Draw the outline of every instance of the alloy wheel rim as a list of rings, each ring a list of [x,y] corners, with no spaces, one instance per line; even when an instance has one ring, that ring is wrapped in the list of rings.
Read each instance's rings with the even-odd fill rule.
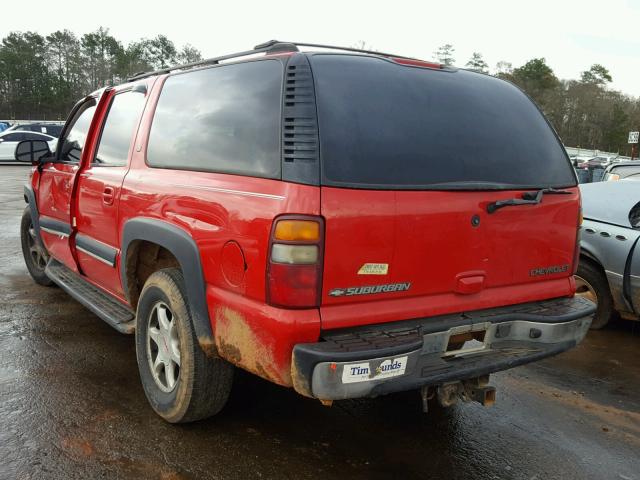
[[[594,288],[588,281],[581,277],[575,274],[576,292],[576,296],[588,299],[597,305],[597,295]]]
[[[44,271],[48,261],[48,254],[38,244],[36,237],[36,233],[32,223],[30,221],[28,228],[28,238],[27,236],[30,257],[35,267],[42,271]]]
[[[147,357],[152,375],[157,386],[164,392],[171,392],[177,385],[180,375],[180,351],[178,331],[175,317],[169,307],[164,302],[158,302],[153,307],[148,319],[146,340],[147,352]]]

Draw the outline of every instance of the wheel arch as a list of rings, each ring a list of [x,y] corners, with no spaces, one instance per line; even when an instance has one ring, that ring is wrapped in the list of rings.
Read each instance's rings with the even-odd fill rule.
[[[36,238],[42,247],[43,245],[41,235],[39,219],[39,213],[37,204],[36,200],[36,196],[32,186],[29,184],[24,184],[24,200],[28,205],[30,212],[34,229],[36,233]]]
[[[609,294],[612,298],[615,310],[619,312],[628,310],[633,312],[624,293],[624,288],[623,275],[618,283],[614,276],[608,273],[606,268],[596,255],[594,254],[588,249],[581,247],[580,262],[586,261],[601,272],[606,282]]]
[[[583,247],[581,247],[580,253],[581,261],[584,257],[596,266],[604,271],[604,268],[602,264],[598,259],[595,254],[594,254],[589,250]]]
[[[123,225],[120,261],[120,275],[124,292],[129,297],[129,283],[131,278],[127,262],[129,250],[134,246],[136,241],[143,241],[156,244],[170,252],[177,260],[184,276],[186,291],[193,321],[194,330],[200,346],[207,355],[213,354],[215,350],[211,325],[206,298],[206,285],[198,246],[190,234],[183,229],[166,221],[149,218],[140,217],[129,220]]]

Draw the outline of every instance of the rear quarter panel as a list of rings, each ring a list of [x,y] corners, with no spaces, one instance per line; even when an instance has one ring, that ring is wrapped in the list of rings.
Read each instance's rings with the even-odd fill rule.
[[[625,272],[625,267],[633,246],[640,233],[632,229],[587,219],[585,219],[581,229],[581,250],[602,265],[608,281],[616,310],[623,311],[628,311],[630,306],[628,306],[623,294],[623,276]]]
[[[320,329],[318,309],[286,310],[269,307],[265,302],[266,264],[270,232],[274,218],[285,213],[320,215],[320,188],[275,180],[235,175],[154,168],[148,167],[145,162],[147,140],[161,82],[157,82],[143,116],[132,158],[131,168],[122,186],[118,230],[121,239],[124,223],[135,217],[153,218],[172,224],[186,231],[196,241],[201,257],[210,320],[218,353],[234,364],[282,385],[291,385],[291,350],[296,343],[317,341]],[[240,274],[231,279],[222,271],[223,248],[234,241],[242,252]]]

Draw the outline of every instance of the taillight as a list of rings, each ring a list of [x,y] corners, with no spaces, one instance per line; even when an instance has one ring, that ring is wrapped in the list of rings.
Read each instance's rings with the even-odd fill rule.
[[[324,224],[321,217],[294,215],[277,217],[272,228],[269,249],[267,272],[267,301],[272,305],[291,308],[311,308],[319,305],[322,282],[322,267],[324,240]]]

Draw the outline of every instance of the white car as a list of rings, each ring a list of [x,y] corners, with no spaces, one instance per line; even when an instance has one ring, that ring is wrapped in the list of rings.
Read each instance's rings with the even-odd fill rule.
[[[43,133],[26,131],[10,131],[12,130],[0,133],[0,162],[8,162],[15,161],[15,149],[19,142],[26,140],[39,140],[46,141],[49,145],[50,150],[54,152],[57,142],[57,138]]]

